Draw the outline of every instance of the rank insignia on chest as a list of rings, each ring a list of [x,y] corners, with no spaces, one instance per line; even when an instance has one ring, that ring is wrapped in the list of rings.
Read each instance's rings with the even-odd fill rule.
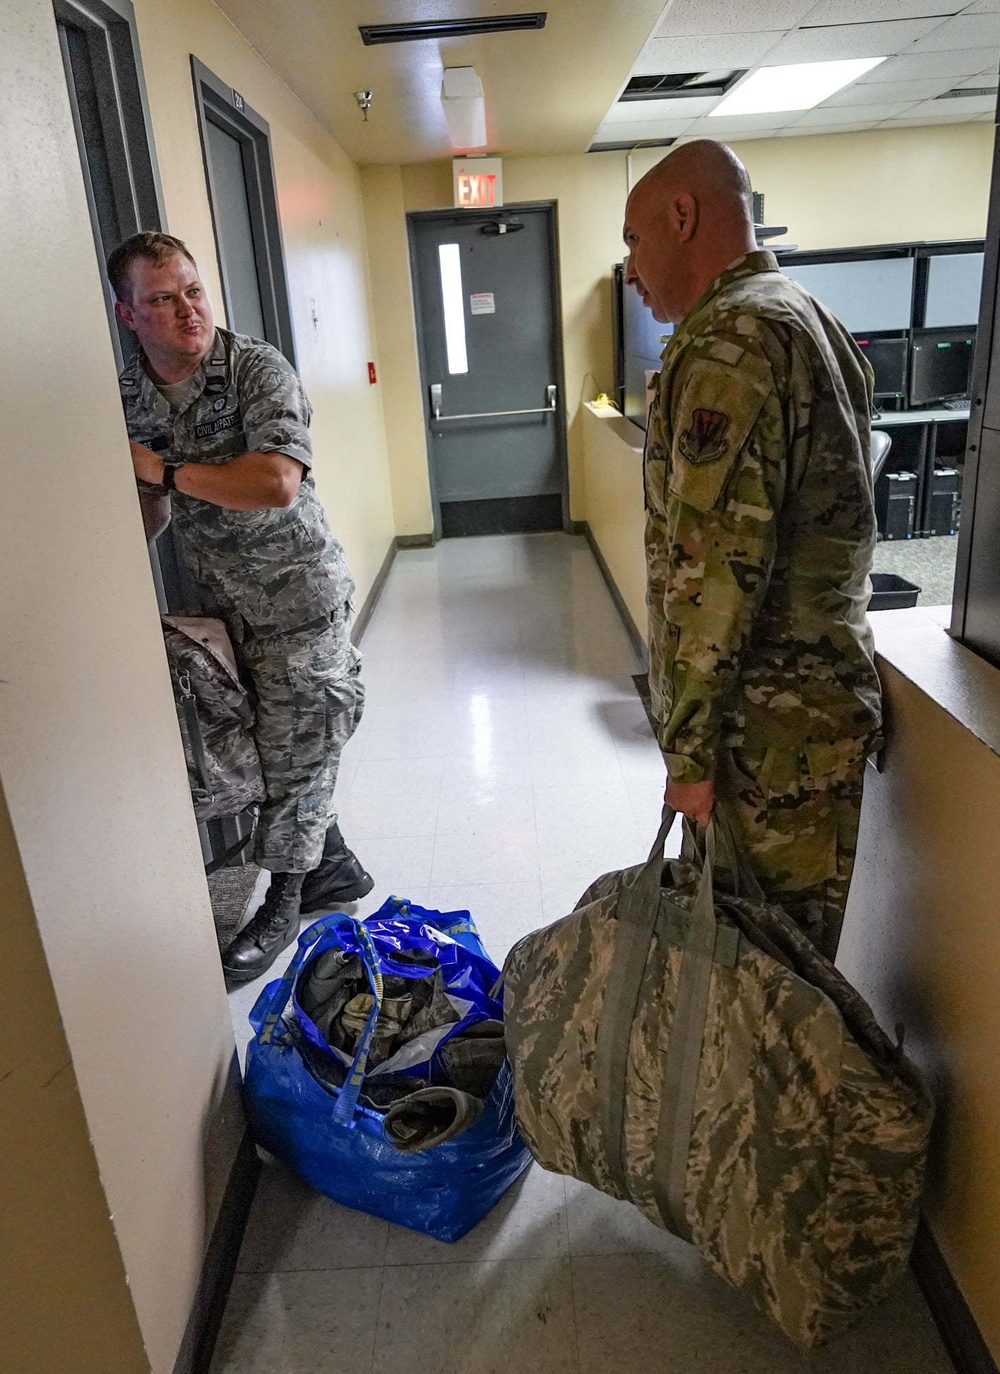
[[[726,437],[730,422],[729,418],[725,413],[699,408],[692,412],[688,428],[681,434],[678,445],[681,455],[688,461],[694,464],[708,463],[722,456],[727,451]]]

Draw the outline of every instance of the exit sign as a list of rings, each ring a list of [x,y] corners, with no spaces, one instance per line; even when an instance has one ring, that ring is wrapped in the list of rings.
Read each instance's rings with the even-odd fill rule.
[[[453,164],[454,206],[464,208],[488,208],[503,205],[502,180],[502,158],[454,158]]]

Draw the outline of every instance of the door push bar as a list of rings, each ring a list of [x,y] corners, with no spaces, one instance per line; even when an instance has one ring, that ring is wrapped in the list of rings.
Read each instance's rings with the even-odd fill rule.
[[[557,385],[551,384],[546,387],[547,405],[539,408],[511,410],[470,414],[441,415],[442,397],[442,384],[436,383],[430,386],[433,422],[440,422],[538,414],[556,413],[557,404]]]

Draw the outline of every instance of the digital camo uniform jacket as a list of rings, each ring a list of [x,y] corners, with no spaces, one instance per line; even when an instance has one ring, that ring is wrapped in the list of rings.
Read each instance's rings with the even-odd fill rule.
[[[237,651],[254,687],[257,714],[255,736],[267,788],[257,833],[255,855],[258,864],[273,871],[307,871],[319,865],[326,830],[335,818],[333,795],[341,750],[359,721],[364,699],[359,656],[347,636],[354,585],[340,544],[332,535],[315,492],[308,426],[312,411],[297,375],[282,355],[270,345],[219,328],[209,355],[193,377],[185,401],[175,411],[149,378],[138,354],[121,375],[120,383],[129,437],[173,461],[222,464],[248,451],[279,452],[299,461],[305,470],[295,499],[289,507],[234,511],[175,491],[171,495],[172,520],[189,570],[227,620]]]
[[[651,698],[669,776],[682,784],[714,779],[718,810],[730,821],[758,879],[770,897],[781,902],[829,956],[836,948],[855,852],[864,760],[880,729],[880,692],[866,612],[875,532],[870,459],[871,371],[841,323],[780,271],[771,252],[752,252],[721,273],[681,323],[666,347],[649,416],[644,464]]]

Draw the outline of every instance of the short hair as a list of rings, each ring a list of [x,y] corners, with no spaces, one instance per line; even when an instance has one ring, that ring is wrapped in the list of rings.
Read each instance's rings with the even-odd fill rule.
[[[138,259],[143,258],[159,265],[176,254],[184,255],[197,270],[197,265],[190,251],[180,239],[157,231],[145,231],[136,234],[124,241],[112,252],[107,261],[107,273],[117,300],[121,301],[129,295],[131,283],[131,266]]]

